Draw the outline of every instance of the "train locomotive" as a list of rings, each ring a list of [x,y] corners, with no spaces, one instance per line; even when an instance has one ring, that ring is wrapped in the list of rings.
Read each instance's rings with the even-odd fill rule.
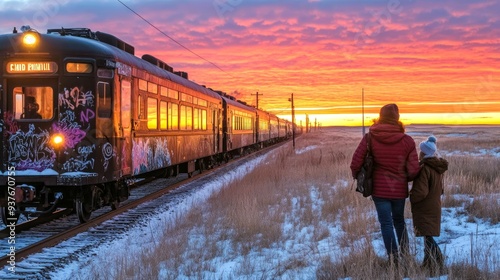
[[[269,113],[250,106],[227,95],[190,81],[186,72],[176,71],[166,63],[151,55],[136,56],[134,47],[110,34],[85,28],[49,29],[45,35],[25,26],[18,31],[15,27],[11,34],[0,35],[0,151],[0,216],[5,224],[15,222],[22,212],[33,216],[53,213],[56,208],[73,208],[81,222],[88,222],[93,211],[105,206],[118,207],[120,203],[128,198],[133,179],[159,171],[170,177],[184,172],[190,176],[196,171],[212,167],[237,155],[289,138],[294,124]]]

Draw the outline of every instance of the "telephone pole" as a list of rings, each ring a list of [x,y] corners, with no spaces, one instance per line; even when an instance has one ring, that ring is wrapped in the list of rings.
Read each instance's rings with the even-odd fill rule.
[[[252,94],[250,95],[255,95],[256,97],[256,106],[257,110],[259,108],[258,104],[259,106],[259,95],[263,95],[264,94],[259,94],[258,90],[256,93],[257,94]]]
[[[295,116],[294,107],[294,103],[293,92],[291,95],[291,98],[289,98],[290,103],[291,101],[292,115],[292,133],[293,143],[293,147],[295,150]]]

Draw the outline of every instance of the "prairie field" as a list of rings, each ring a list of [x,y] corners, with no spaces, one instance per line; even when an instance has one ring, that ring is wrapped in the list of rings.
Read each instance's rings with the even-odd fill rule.
[[[429,275],[419,267],[423,257],[423,241],[413,235],[409,201],[405,213],[410,234],[411,259],[399,267],[388,266],[373,202],[354,191],[354,184],[349,167],[353,153],[362,136],[361,128],[343,127],[329,127],[314,130],[297,138],[294,150],[291,141],[269,154],[250,171],[229,183],[225,183],[204,202],[194,204],[185,215],[178,215],[173,222],[165,222],[162,228],[153,229],[162,232],[162,238],[153,240],[147,248],[125,254],[110,249],[72,274],[73,279],[103,279],[109,277],[116,279],[402,279],[429,279]],[[440,155],[448,160],[450,165],[445,177],[445,192],[442,198],[443,204],[442,235],[436,239],[446,257],[446,270],[440,279],[500,279],[500,246],[497,241],[500,230],[500,127],[486,126],[455,127],[445,126],[408,126],[407,133],[413,137],[417,145],[431,135],[437,136]]]

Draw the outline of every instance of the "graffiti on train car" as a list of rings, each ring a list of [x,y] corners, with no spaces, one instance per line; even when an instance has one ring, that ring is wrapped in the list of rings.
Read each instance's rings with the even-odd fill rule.
[[[138,138],[133,141],[132,157],[133,165],[133,174],[135,175],[146,172],[150,171],[171,165],[172,161],[170,152],[168,148],[168,144],[166,139],[158,138]]]
[[[57,133],[63,135],[64,139],[63,148],[68,156],[66,161],[62,163],[61,167],[62,171],[68,172],[85,171],[90,171],[94,170],[95,164],[96,143],[82,143],[88,132],[91,128],[90,121],[95,118],[95,108],[94,95],[91,90],[85,91],[82,87],[74,86],[65,88],[58,94],[59,116],[58,122],[53,125],[52,129],[53,133]]]
[[[32,169],[37,171],[41,171],[52,167],[55,160],[55,150],[48,144],[50,137],[49,132],[45,130],[41,130],[39,133],[35,132],[35,126],[30,123],[28,131],[17,130],[14,134],[9,130],[9,139],[8,158],[9,162],[13,162],[16,163],[16,170],[25,170]]]

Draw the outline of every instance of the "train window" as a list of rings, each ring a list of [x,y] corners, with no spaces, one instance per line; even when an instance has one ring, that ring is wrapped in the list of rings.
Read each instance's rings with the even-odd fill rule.
[[[178,100],[179,100],[179,92],[177,90],[169,89],[168,90],[168,97]]]
[[[181,101],[184,101],[189,103],[193,103],[193,96],[190,95],[185,93],[181,93]]]
[[[147,91],[148,89],[148,84],[146,80],[139,79],[139,89],[143,91]]]
[[[13,89],[14,101],[14,115],[15,119],[27,119],[31,120],[38,119],[51,119],[53,116],[54,107],[53,109],[53,89],[50,87],[16,87]]]
[[[165,101],[161,101],[160,104],[160,129],[167,129],[167,102]]]
[[[207,128],[207,111],[202,109],[195,108],[194,110],[193,119],[193,128],[196,130],[206,130]]]
[[[92,73],[93,71],[93,67],[91,63],[85,63],[69,62],[67,63],[66,64],[66,71],[69,73]]]
[[[156,94],[157,92],[157,88],[158,90],[157,84],[149,82],[148,83],[148,92]]]
[[[196,108],[194,108],[193,121],[193,129],[196,130],[200,129],[200,109]]]
[[[161,86],[160,87],[160,93],[163,97],[164,96],[168,97],[168,88]]]
[[[139,93],[137,101],[138,119],[141,119],[142,117],[143,108],[142,107],[142,98],[140,94]]]
[[[203,130],[207,130],[207,111],[205,110],[201,110],[201,129]]]
[[[111,92],[109,83],[103,82],[98,82],[98,117],[105,118],[109,118],[111,117],[112,107]]]
[[[202,99],[198,99],[198,105],[202,106],[207,107],[207,101]]]
[[[158,117],[157,113],[158,109],[158,102],[156,98],[148,98],[147,103],[147,125],[148,129],[157,129],[158,127]]]
[[[180,130],[192,130],[193,118],[193,108],[189,106],[181,106],[180,111]]]
[[[97,76],[101,78],[109,78],[109,79],[113,78],[114,74],[113,70],[111,69],[98,69],[97,72]]]
[[[126,80],[122,80],[121,85],[121,95],[122,99],[121,100],[121,123],[123,128],[129,128],[131,123],[131,85],[130,81]]]
[[[167,120],[168,122],[168,129],[173,130],[178,130],[178,125],[179,115],[178,104],[168,102],[168,116]]]

